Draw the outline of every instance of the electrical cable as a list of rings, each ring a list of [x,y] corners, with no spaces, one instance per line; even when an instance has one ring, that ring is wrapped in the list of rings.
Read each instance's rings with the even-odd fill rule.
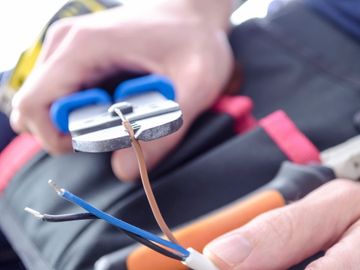
[[[136,241],[159,253],[170,258],[181,261],[184,261],[185,258],[160,246],[142,237],[127,231],[123,230],[122,229],[123,232]]]
[[[68,214],[56,215],[46,214],[42,214],[35,210],[27,207],[24,210],[29,213],[43,221],[50,222],[65,222],[70,221],[87,220],[97,219],[99,218],[90,213],[84,213]]]
[[[64,214],[60,215],[42,214],[35,210],[27,207],[25,211],[42,220],[48,222],[66,222],[71,221],[90,220],[99,219],[98,217],[90,213],[86,213]],[[170,258],[181,261],[185,259],[184,258],[146,239],[142,237],[128,231],[118,228],[121,231],[137,242],[146,246],[149,248]]]
[[[145,193],[154,216],[160,228],[169,241],[149,232],[141,229],[106,213],[96,208],[79,197],[64,189],[60,188],[51,180],[49,180],[49,184],[53,187],[57,194],[63,198],[79,206],[87,211],[87,213],[82,213],[59,215],[42,214],[30,208],[25,208],[25,210],[36,217],[48,222],[62,222],[80,220],[101,219],[118,228],[134,240],[144,245],[157,252],[174,259],[182,261],[186,261],[190,255],[190,251],[189,251],[178,244],[178,242],[167,225],[161,213],[152,190],[147,170],[144,156],[140,145],[135,137],[134,130],[129,121],[125,118],[120,109],[116,108],[114,110],[120,117],[124,126],[128,133],[137,159],[141,178]]]
[[[135,137],[134,130],[131,124],[126,118],[120,109],[115,107],[113,108],[115,112],[121,119],[123,125],[129,134],[132,146],[135,153],[139,168],[141,179],[145,193],[155,219],[159,226],[161,230],[164,234],[170,241],[179,245],[179,244],[175,237],[166,223],[163,217],[159,208],[155,197],[152,190],[147,170],[146,165],[145,159],[142,151],[141,146]]]
[[[101,219],[102,219],[110,224],[123,230],[125,230],[140,236],[146,239],[159,244],[170,249],[175,251],[181,256],[185,258],[189,256],[189,251],[179,245],[164,239],[156,235],[141,229],[124,221],[110,215],[98,209],[77,196],[66,190],[57,186],[52,180],[49,180],[49,184],[53,187],[57,194],[63,198],[77,205]]]

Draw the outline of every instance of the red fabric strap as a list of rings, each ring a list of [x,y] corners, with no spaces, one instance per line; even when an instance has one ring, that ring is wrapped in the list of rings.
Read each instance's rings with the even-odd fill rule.
[[[253,104],[250,98],[243,96],[223,96],[214,104],[213,109],[216,112],[225,113],[234,119],[235,123],[234,124],[234,129],[237,134],[240,134],[252,128],[256,125],[256,119],[252,116],[252,112]]]
[[[26,134],[17,137],[1,152],[0,159],[0,192],[2,192],[7,186],[10,181],[21,168],[24,165],[37,153],[41,150],[41,146],[35,139],[33,136]]]
[[[274,142],[275,142],[284,154],[292,161],[299,164],[306,164],[310,162],[320,162],[320,154],[318,150],[314,144],[299,130],[285,112],[281,111],[277,111],[262,119],[259,123],[260,125]]]

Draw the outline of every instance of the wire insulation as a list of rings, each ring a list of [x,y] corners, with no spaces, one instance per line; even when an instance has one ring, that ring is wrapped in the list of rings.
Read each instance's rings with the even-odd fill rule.
[[[90,213],[84,213],[66,214],[56,215],[46,214],[42,214],[35,210],[27,207],[25,211],[42,220],[46,222],[67,222],[71,221],[90,220],[99,219],[98,217]],[[176,260],[183,261],[184,258],[175,253],[160,246],[138,235],[132,233],[128,231],[118,228],[121,231],[137,242],[148,247],[149,248],[163,255]]]
[[[154,216],[160,228],[164,234],[170,241],[164,239],[156,235],[141,229],[106,213],[96,208],[79,197],[64,189],[60,188],[50,179],[49,183],[54,189],[57,194],[67,200],[79,206],[88,211],[88,213],[82,213],[59,215],[42,214],[33,209],[27,208],[25,210],[44,221],[53,222],[62,222],[78,220],[98,219],[102,219],[108,223],[118,228],[136,241],[166,256],[174,259],[183,261],[190,256],[190,252],[178,244],[178,242],[167,225],[162,215],[152,190],[146,166],[145,160],[141,146],[135,137],[134,130],[129,121],[124,116],[120,109],[114,107],[114,111],[118,114],[121,119],[123,124],[129,135],[133,149],[135,153],[139,168],[141,178],[145,193]]]
[[[150,206],[155,219],[159,226],[161,230],[168,239],[174,243],[179,244],[177,240],[166,223],[162,215],[153,192],[151,186],[147,170],[145,159],[141,147],[140,143],[136,140],[133,128],[130,123],[123,114],[120,109],[116,108],[115,107],[114,111],[118,114],[122,121],[122,123],[127,131],[130,137],[132,146],[136,156],[137,161],[144,190]]]
[[[90,213],[78,213],[74,214],[69,214],[57,215],[43,214],[43,217],[40,219],[47,222],[66,222],[70,221],[87,220],[97,219],[99,218]]]
[[[179,245],[164,239],[156,235],[141,229],[128,223],[124,221],[114,217],[96,208],[90,204],[65,189],[61,189],[59,195],[69,201],[77,205],[101,219],[123,230],[125,230],[140,236],[151,241],[173,250],[179,253],[183,257],[189,257],[189,251]]]

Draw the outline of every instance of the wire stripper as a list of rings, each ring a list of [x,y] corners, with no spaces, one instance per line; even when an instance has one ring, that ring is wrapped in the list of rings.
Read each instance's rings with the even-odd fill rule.
[[[52,121],[59,130],[64,133],[70,132],[72,138],[73,150],[83,152],[104,152],[113,151],[131,146],[131,139],[126,129],[122,124],[122,119],[113,111],[118,108],[131,124],[135,132],[135,139],[146,141],[157,139],[161,137],[166,136],[178,130],[183,124],[182,113],[178,104],[174,101],[175,97],[175,93],[174,88],[170,80],[163,76],[153,74],[125,81],[116,88],[113,100],[105,90],[96,88],[78,92],[60,99],[53,104],[50,111]]]

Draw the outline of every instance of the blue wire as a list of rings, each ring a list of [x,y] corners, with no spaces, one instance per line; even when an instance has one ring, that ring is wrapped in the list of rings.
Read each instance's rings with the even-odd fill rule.
[[[141,229],[112,216],[96,208],[80,198],[68,191],[63,190],[59,195],[71,202],[79,206],[103,220],[115,226],[140,236],[144,238],[157,243],[181,253],[184,257],[188,257],[190,255],[189,251],[179,245],[172,242],[166,240],[156,235]]]

